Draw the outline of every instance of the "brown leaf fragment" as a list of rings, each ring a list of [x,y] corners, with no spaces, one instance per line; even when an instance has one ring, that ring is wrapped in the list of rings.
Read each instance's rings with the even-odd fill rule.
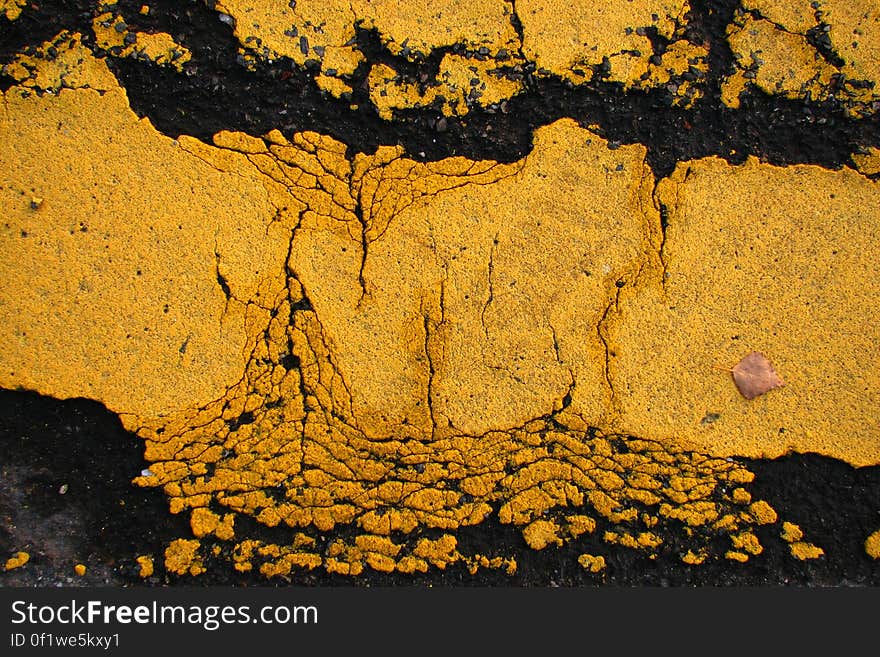
[[[743,397],[750,400],[770,390],[786,385],[773,368],[770,362],[762,353],[752,351],[736,364],[731,371],[736,385]]]

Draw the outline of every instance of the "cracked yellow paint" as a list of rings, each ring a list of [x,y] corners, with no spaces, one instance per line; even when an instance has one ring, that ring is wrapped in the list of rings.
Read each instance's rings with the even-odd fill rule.
[[[728,38],[737,63],[737,71],[723,82],[722,100],[732,107],[739,107],[739,92],[753,84],[768,94],[816,101],[839,100],[846,112],[855,117],[871,116],[880,108],[880,89],[877,64],[880,59],[880,8],[847,0],[798,1],[781,3],[770,0],[747,0],[728,30]],[[823,54],[807,40],[808,31],[818,30],[820,40],[834,55],[829,63]]]
[[[649,176],[641,146],[608,150],[601,139],[565,121],[535,133],[535,151],[523,162],[507,166],[453,159],[425,166],[387,154],[388,167],[369,169],[366,188],[355,194],[364,206],[366,231],[353,218],[328,224],[306,213],[293,244],[291,263],[333,346],[334,361],[345,376],[357,427],[375,439],[396,432],[441,436],[459,430],[472,435],[520,424],[537,415],[559,409],[568,392],[579,412],[592,419],[602,416],[604,353],[596,328],[616,279],[635,266],[642,252],[650,247],[638,222],[648,222],[627,208],[649,207]],[[546,166],[573,171],[585,161],[605,174],[591,179],[575,174],[546,177]],[[415,184],[413,190],[396,190],[382,180],[401,179],[405,173]],[[315,253],[340,263],[329,276]],[[561,245],[555,237],[565,225],[569,238]],[[449,189],[445,193],[423,194],[422,188]],[[591,198],[607,198],[602,205],[591,204]],[[581,387],[573,389],[573,378],[581,381]]]
[[[246,59],[271,62],[283,56],[316,72],[317,86],[338,98],[351,93],[350,78],[364,58],[358,43],[356,29],[373,30],[387,51],[410,62],[418,62],[443,49],[456,48],[456,53],[444,53],[437,75],[411,79],[386,63],[373,65],[369,79],[370,98],[383,118],[391,118],[393,109],[425,107],[437,102],[446,116],[465,116],[474,106],[488,107],[502,103],[525,90],[526,68],[534,64],[540,77],[556,76],[578,85],[603,76],[628,88],[667,87],[677,105],[689,106],[703,94],[699,80],[706,71],[707,46],[689,43],[683,36],[689,4],[686,0],[658,0],[566,3],[555,0],[482,0],[478,2],[420,0],[403,4],[390,0],[321,2],[302,0],[292,5],[285,0],[224,0],[215,4],[221,20],[231,25]],[[648,35],[651,30],[670,42],[657,63],[652,63],[654,48]]]
[[[524,87],[522,81],[507,79],[505,69],[500,68],[497,61],[493,60],[488,61],[451,54],[446,54],[440,64],[439,79],[450,96],[460,99],[456,107],[460,105],[466,108],[474,104],[484,107],[500,103],[523,91]],[[467,110],[457,110],[461,113]]]
[[[27,0],[0,0],[0,13],[9,21],[13,21],[19,18],[23,7],[27,4]]]
[[[565,519],[567,523],[567,530],[574,539],[583,534],[590,534],[594,532],[596,528],[596,520],[588,516],[576,514],[577,515],[566,516]]]
[[[443,48],[458,47],[465,55],[445,54],[437,78],[409,80],[384,64],[373,67],[369,97],[385,119],[395,108],[423,107],[439,101],[445,115],[464,115],[474,106],[489,106],[510,99],[524,89],[524,65],[534,65],[537,77],[559,77],[578,85],[600,78],[638,89],[667,88],[676,104],[688,107],[703,94],[702,79],[707,70],[708,45],[689,42],[685,35],[690,8],[688,0],[597,1],[573,3],[550,0],[417,1],[402,6],[390,0],[342,2],[298,1],[292,8],[286,0],[226,0],[215,5],[220,17],[232,26],[246,56],[271,61],[283,56],[315,70],[318,86],[338,98],[351,93],[350,78],[364,58],[356,40],[356,27],[374,30],[389,52],[415,62]],[[768,94],[822,101],[837,98],[854,117],[874,114],[880,101],[876,62],[880,59],[880,11],[844,0],[780,3],[769,0],[747,0],[727,30],[737,69],[722,82],[722,101],[738,108],[740,92],[753,85]],[[830,46],[843,63],[836,67],[806,40],[808,30],[824,28]],[[656,54],[649,35],[652,31],[669,43]],[[105,29],[121,47],[123,35],[110,27]]]
[[[827,99],[832,76],[837,72],[802,35],[781,30],[770,21],[754,19],[749,16],[728,27],[728,40],[736,62],[737,72],[726,78],[722,87],[722,100],[731,107],[739,107],[739,94],[750,82],[768,94],[796,98],[809,97],[818,101]]]
[[[169,140],[130,112],[122,89],[90,90],[92,64],[84,59],[80,87],[38,97],[17,86],[6,91],[0,117],[0,169],[11,172],[0,188],[3,251],[18,257],[1,261],[0,386],[32,388],[55,396],[100,398],[145,440],[148,467],[135,483],[164,489],[173,513],[188,512],[193,537],[172,541],[165,552],[165,570],[179,575],[203,573],[202,555],[228,556],[235,569],[284,578],[317,567],[332,573],[417,572],[449,567],[517,569],[509,554],[465,554],[454,533],[493,516],[519,528],[532,548],[563,545],[603,523],[605,541],[655,553],[671,543],[688,545],[687,563],[702,561],[716,536],[729,536],[734,560],[759,552],[753,526],[778,522],[775,510],[746,490],[754,475],[726,456],[816,448],[859,463],[873,460],[870,429],[857,426],[876,402],[876,373],[844,368],[877,337],[853,309],[876,301],[870,267],[852,235],[870,253],[876,230],[876,185],[853,171],[831,172],[812,167],[730,166],[714,159],[685,164],[657,186],[641,145],[617,147],[568,119],[536,130],[531,154],[511,164],[461,158],[418,163],[393,146],[353,155],[342,142],[314,133],[251,135],[220,131],[209,144],[190,137]],[[765,349],[790,384],[746,405],[719,366],[730,366],[742,345]],[[287,544],[264,543],[242,532],[242,518],[295,531]],[[809,332],[829,321],[852,339],[844,344]],[[786,439],[781,446],[773,403],[785,403]],[[805,374],[825,375],[819,395]],[[810,324],[796,313],[815,300]],[[584,554],[583,567],[600,571],[599,560]],[[845,393],[864,379],[868,392]],[[774,340],[760,341],[781,320]]]
[[[2,251],[17,256],[0,260],[2,323],[0,386],[43,389],[61,397],[84,396],[100,399],[117,412],[157,415],[179,409],[182,395],[195,407],[215,399],[240,378],[245,361],[246,326],[265,310],[227,298],[216,280],[220,274],[236,298],[257,300],[262,279],[273,268],[282,269],[289,235],[274,230],[265,222],[275,214],[259,179],[223,173],[192,156],[130,112],[125,95],[118,87],[101,94],[92,89],[60,90],[57,96],[25,96],[14,86],[5,93],[5,115],[0,127],[0,169],[6,172],[0,188]],[[235,204],[214,193],[221,188]],[[28,120],[8,120],[10,116],[26,116]],[[43,199],[35,210],[32,197]]]
[[[204,569],[201,557],[198,553],[201,543],[197,540],[176,539],[169,544],[165,551],[165,567],[166,571],[179,575],[188,574],[194,576],[204,573]]]
[[[800,560],[815,559],[824,555],[824,550],[808,542],[803,541],[803,532],[799,526],[793,523],[783,521],[782,525],[781,538],[789,544],[789,549],[792,556]]]
[[[331,3],[301,0],[292,7],[284,0],[267,0],[262,2],[227,0],[217,3],[216,9],[234,25],[234,32],[247,56],[272,61],[283,56],[301,65],[311,65],[321,72],[315,80],[322,89],[339,98],[351,92],[351,86],[346,81],[364,59],[356,42],[355,27],[377,30],[381,40],[392,53],[411,59],[428,55],[437,49],[452,46],[463,47],[469,56],[446,54],[443,59],[438,77],[422,92],[418,83],[400,81],[397,73],[385,66],[375,67],[371,74],[370,96],[383,118],[391,118],[391,108],[420,107],[430,104],[439,96],[444,96],[443,111],[448,114],[465,114],[472,103],[484,106],[510,98],[521,90],[522,83],[505,78],[498,66],[511,62],[517,47],[517,36],[510,19],[510,7],[502,1],[465,3],[458,0],[409,2],[402,8],[397,2],[363,1]]]
[[[230,540],[234,538],[234,514],[226,514],[222,517],[206,508],[200,507],[192,510],[190,522],[193,533],[197,538],[201,538],[209,534],[215,534],[220,540]]]
[[[735,561],[742,563],[746,563],[749,559],[749,555],[744,552],[733,550],[729,550],[724,555],[728,560]]]
[[[824,550],[810,543],[798,541],[790,544],[789,546],[792,556],[802,561],[819,558],[824,555]]]
[[[380,117],[386,120],[393,120],[393,110],[404,108],[414,108],[428,106],[434,103],[441,92],[438,87],[430,87],[422,91],[416,83],[402,81],[396,70],[385,64],[377,64],[371,67],[367,80],[371,101],[378,111]]]
[[[606,568],[606,562],[604,557],[584,553],[578,557],[579,564],[585,569],[593,573],[598,573],[602,571]]]
[[[148,59],[160,65],[170,65],[178,71],[183,71],[183,65],[192,58],[189,50],[175,42],[173,38],[166,33],[153,33],[135,32],[130,30],[121,16],[108,11],[95,17],[92,24],[97,46],[117,57],[131,57]]]
[[[313,552],[301,548],[312,548],[315,542],[301,534],[297,534],[290,546],[267,545],[259,541],[247,540],[237,544],[234,554],[235,568],[241,572],[250,571],[253,567],[253,561],[255,557],[264,559],[260,566],[260,573],[267,577],[285,577],[289,575],[292,569],[300,569],[311,570],[322,563],[321,557]]]
[[[758,525],[767,525],[777,522],[777,515],[774,509],[765,501],[759,499],[759,501],[751,503],[748,508],[749,513]]]
[[[351,86],[338,78],[323,74],[315,76],[315,81],[319,88],[335,97],[340,98],[347,94],[351,94],[353,90]]]
[[[744,532],[739,534],[735,534],[731,536],[731,541],[732,545],[735,549],[740,550],[750,555],[757,555],[763,552],[763,547],[756,535],[750,532]]]
[[[880,148],[874,147],[866,147],[863,152],[854,153],[852,156],[853,163],[859,172],[868,176],[875,176],[880,174]]]
[[[544,520],[535,520],[523,529],[523,536],[526,542],[532,549],[540,550],[550,545],[563,546],[563,541],[559,536],[560,528],[555,522]]]
[[[44,43],[36,49],[33,55],[18,55],[9,63],[0,68],[0,72],[14,79],[20,88],[57,93],[61,89],[91,88],[100,91],[105,91],[117,87],[118,83],[103,61],[93,57],[90,50],[82,45],[82,34],[63,31],[52,40]]]
[[[878,530],[869,535],[865,541],[864,546],[867,555],[874,559],[880,559],[880,530]]]
[[[234,33],[248,56],[270,61],[284,56],[303,66],[308,61],[315,62],[328,78],[350,76],[364,58],[355,46],[355,12],[349,2],[322,2],[315,0],[300,0],[292,4],[286,0],[221,0],[214,5],[225,22],[232,24]],[[331,91],[343,88],[334,85],[327,89]]]
[[[298,0],[292,8],[287,0],[224,0],[216,3],[216,10],[231,19],[235,34],[245,51],[268,61],[284,56],[301,65],[312,59],[328,77],[344,77],[352,74],[363,58],[355,42],[355,26],[365,30],[375,29],[390,53],[411,59],[427,56],[440,47],[461,46],[470,52],[497,55],[498,51],[514,53],[517,47],[517,36],[511,23],[509,5],[503,1],[465,2],[458,0],[420,0],[402,5],[386,0],[355,0],[351,2],[318,2],[314,0]]]
[[[411,58],[429,55],[434,49],[461,44],[467,51],[476,52],[484,48],[488,54],[496,55],[501,49],[513,54],[517,49],[518,39],[511,20],[511,5],[503,0],[482,0],[474,2],[463,0],[414,0],[403,7],[395,0],[355,0],[352,4],[357,15],[364,17],[364,28],[376,27],[383,41],[392,53]]]
[[[140,555],[135,559],[139,567],[139,576],[145,579],[151,577],[154,572],[154,562],[152,556],[148,555]]]
[[[789,0],[785,2],[770,2],[766,0],[742,0],[742,7],[750,12],[756,13],[779,26],[779,28],[789,32],[803,34],[817,25],[816,17],[815,0]]]
[[[793,523],[785,522],[782,525],[781,538],[789,543],[794,543],[802,540],[803,536],[803,532],[799,526]]]
[[[473,575],[477,573],[480,568],[498,570],[503,570],[508,575],[512,575],[516,573],[518,565],[515,559],[511,557],[494,557],[490,558],[484,555],[477,554],[474,557],[466,559],[468,571]]]
[[[828,35],[835,53],[844,61],[841,71],[850,83],[845,85],[846,93],[852,95],[856,104],[871,104],[870,109],[854,112],[858,115],[876,113],[880,106],[880,71],[877,66],[880,59],[880,7],[875,3],[862,4],[845,0],[822,0],[818,12],[825,24],[829,25]],[[867,84],[853,85],[853,81]]]
[[[750,504],[752,500],[751,495],[749,492],[742,488],[738,488],[733,491],[732,497],[734,501],[739,504]]]
[[[673,104],[684,107],[690,107],[697,100],[703,96],[703,91],[697,76],[702,77],[708,72],[708,49],[704,44],[694,45],[683,38],[671,43],[660,57],[659,63],[649,63],[647,72],[637,83],[638,87],[649,89],[663,86],[673,95]],[[691,80],[684,77],[688,72],[695,78]]]
[[[620,545],[632,549],[652,552],[654,548],[660,546],[663,542],[662,538],[651,532],[641,532],[635,535],[613,531],[606,531],[603,536],[603,540],[607,543]]]
[[[695,551],[689,549],[685,554],[681,556],[681,561],[689,565],[699,565],[703,563],[708,556],[708,551],[705,550]]]
[[[13,556],[6,560],[4,567],[6,571],[12,570],[24,566],[30,559],[29,553],[23,551],[19,551]]]
[[[584,69],[606,65],[609,79],[630,88],[648,73],[649,60],[654,52],[645,28],[655,29],[660,36],[671,39],[684,20],[689,7],[687,0],[647,0],[640,2],[608,2],[601,0],[588,0],[584,2],[565,2],[557,0],[517,0],[516,9],[523,28],[522,50],[527,60],[534,61],[539,70],[566,78],[575,83],[585,82],[593,75]]]
[[[739,167],[714,158],[680,164],[673,175],[658,185],[656,200],[668,209],[668,225],[662,249],[643,285],[624,289],[609,322],[610,376],[619,413],[614,428],[657,440],[671,435],[702,452],[772,458],[790,451],[818,451],[860,466],[879,462],[880,450],[875,424],[868,421],[880,401],[880,364],[875,346],[880,337],[871,312],[880,300],[880,289],[871,254],[880,247],[880,196],[877,184],[850,170],[831,171],[812,166],[775,167],[752,160]],[[751,401],[743,400],[726,371],[753,349],[769,357],[788,385]]]
[[[508,100],[525,89],[522,82],[507,78],[505,73],[494,60],[484,61],[447,53],[442,59],[436,80],[429,86],[406,81],[392,68],[384,64],[378,64],[372,67],[368,79],[371,100],[378,110],[380,117],[389,120],[393,118],[393,109],[428,107],[436,103],[446,116],[466,114],[474,106],[486,107]]]

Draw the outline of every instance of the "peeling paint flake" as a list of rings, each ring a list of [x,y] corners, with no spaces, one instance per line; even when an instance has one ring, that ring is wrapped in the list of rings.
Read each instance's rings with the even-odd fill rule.
[[[23,7],[27,4],[27,0],[2,0],[0,3],[0,13],[9,21],[14,21],[20,17]]]

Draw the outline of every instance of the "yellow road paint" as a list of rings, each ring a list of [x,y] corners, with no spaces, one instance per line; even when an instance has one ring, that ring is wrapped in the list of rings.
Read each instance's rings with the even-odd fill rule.
[[[489,62],[448,54],[442,59],[435,86],[426,86],[419,83],[406,81],[392,68],[384,64],[372,66],[369,76],[370,98],[382,118],[390,120],[395,109],[428,107],[439,103],[442,112],[447,116],[466,114],[474,106],[486,107],[511,98],[524,88],[522,82],[508,79],[494,60]]]
[[[271,61],[284,56],[303,66],[309,61],[315,62],[327,77],[341,77],[351,75],[364,58],[355,47],[355,12],[349,2],[319,2],[315,0],[302,0],[293,7],[285,0],[220,0],[215,7],[222,19],[233,27],[234,33],[247,57]]]
[[[854,153],[852,156],[852,160],[857,170],[866,175],[872,176],[880,174],[880,148],[872,147],[864,148],[864,152]]]
[[[193,537],[173,540],[163,554],[167,573],[199,575],[206,556],[228,558],[237,570],[287,578],[300,569],[354,575],[367,571],[413,573],[458,564],[516,572],[512,555],[463,553],[454,532],[491,516],[517,527],[533,550],[564,545],[604,523],[603,541],[654,555],[670,543],[686,545],[683,562],[700,564],[718,534],[730,539],[726,558],[743,562],[763,551],[753,528],[778,522],[776,510],[747,490],[754,475],[726,457],[816,450],[861,466],[880,460],[876,429],[864,421],[878,403],[877,329],[864,321],[879,296],[869,257],[878,239],[878,185],[856,171],[703,160],[682,163],[670,177],[657,182],[641,145],[617,146],[567,118],[535,131],[531,154],[510,164],[456,157],[422,163],[387,145],[372,154],[351,153],[344,143],[314,132],[217,133],[210,144],[185,135],[173,141],[130,112],[124,92],[72,34],[49,43],[72,43],[70,62],[14,60],[15,80],[0,109],[0,168],[10,172],[0,188],[3,253],[0,298],[0,386],[25,386],[53,396],[99,398],[145,441],[149,467],[135,483],[165,490],[173,513],[187,512]],[[486,17],[498,14],[511,26],[508,4],[479,8],[450,2],[448,13],[407,56],[465,39],[472,48],[507,48],[512,37]],[[747,403],[724,370],[753,348],[770,356],[788,385]],[[687,5],[660,1],[626,19],[604,14],[607,52],[642,42],[620,26],[646,23],[673,38]],[[222,4],[244,45],[263,17],[232,1]],[[551,6],[516,3],[526,35],[549,30]],[[290,544],[272,544],[247,535],[245,519],[296,530]],[[650,64],[631,53],[611,74],[633,86],[651,78]],[[705,64],[705,49],[687,44],[660,60],[675,70]],[[402,56],[405,25],[377,10],[375,24]],[[796,559],[822,552],[798,536],[789,541]],[[570,52],[546,64],[569,69],[586,56]],[[583,554],[579,563],[593,573],[604,569],[603,557]],[[450,17],[483,25],[463,38]],[[347,40],[348,13],[326,44]],[[153,573],[152,557],[138,557],[143,578]],[[327,548],[317,546],[315,532],[331,534]],[[113,17],[96,23],[120,35]],[[38,83],[58,94],[31,94]]]
[[[357,16],[364,18],[364,28],[376,27],[384,43],[392,53],[411,58],[427,56],[434,49],[461,44],[466,50],[474,52],[484,47],[492,56],[502,49],[515,53],[517,46],[517,36],[510,19],[512,6],[502,0],[479,0],[475,2],[460,0],[414,0],[403,6],[395,0],[354,0],[352,6]]]
[[[29,553],[23,551],[19,551],[13,556],[8,559],[5,564],[5,570],[7,571],[19,568],[27,564],[30,559]]]
[[[598,573],[602,571],[606,568],[606,562],[604,556],[597,556],[586,553],[579,556],[578,561],[581,566],[592,573]]]
[[[563,545],[563,541],[558,535],[560,528],[555,522],[542,520],[536,520],[525,527],[523,531],[523,536],[527,544],[533,549],[540,550],[550,545],[555,545],[559,546]]]
[[[135,559],[139,566],[139,576],[145,579],[152,576],[154,572],[154,565],[153,558],[148,555],[140,555]]]
[[[198,553],[201,543],[197,540],[176,539],[165,549],[165,569],[169,572],[179,575],[188,574],[194,576],[204,573],[201,556]]]
[[[358,47],[355,27],[375,31],[381,43],[393,54],[410,61],[420,61],[438,50],[455,47],[465,54],[445,54],[436,78],[411,79],[383,63],[371,72],[370,97],[382,117],[389,118],[394,110],[438,105],[446,115],[465,115],[474,106],[489,106],[514,97],[524,89],[524,66],[533,66],[537,77],[557,77],[577,85],[600,79],[619,83],[626,89],[667,89],[676,104],[688,107],[703,94],[701,79],[707,70],[708,44],[689,42],[687,34],[690,6],[687,0],[594,1],[573,3],[556,0],[505,0],[409,2],[404,6],[388,1],[321,2],[301,0],[292,7],[284,0],[225,0],[215,5],[221,19],[231,25],[246,57],[271,62],[282,56],[318,71],[320,87],[337,98],[352,91],[348,80],[364,58]],[[728,28],[728,39],[736,61],[736,71],[724,80],[721,98],[732,107],[739,107],[739,94],[750,86],[772,95],[815,100],[839,99],[854,117],[874,114],[879,97],[876,62],[880,59],[880,11],[844,0],[822,0],[815,8],[806,0],[782,4],[768,0],[748,0]],[[839,60],[832,64],[806,37],[818,28]],[[655,56],[652,32],[668,42]]]
[[[800,541],[803,537],[803,533],[798,525],[788,522],[784,522],[782,525],[782,529],[781,536],[786,542],[793,543]]]
[[[0,261],[3,281],[2,385],[50,390],[62,397],[83,395],[103,400],[109,407],[125,413],[162,414],[180,408],[181,395],[197,406],[217,398],[242,375],[245,325],[258,310],[226,297],[216,280],[224,275],[235,298],[254,299],[272,261],[280,270],[289,240],[264,223],[274,212],[260,183],[205,165],[129,111],[124,93],[115,87],[102,95],[92,89],[63,90],[56,96],[23,96],[15,87],[5,94],[5,111],[0,129],[0,169],[7,172],[0,190],[4,219],[0,234],[4,252],[18,255]],[[232,205],[212,191],[223,189],[237,201]],[[34,210],[31,199],[37,195],[44,201]]]
[[[673,95],[673,104],[684,107],[689,107],[704,94],[698,78],[690,79],[684,77],[686,73],[703,76],[708,72],[708,49],[704,44],[694,45],[684,39],[680,39],[670,44],[660,58],[659,64],[649,63],[646,76],[642,76],[638,83],[639,88],[647,89],[664,87]]]
[[[26,4],[28,0],[0,0],[0,13],[9,21],[15,21],[21,14],[22,9]]]
[[[222,517],[203,507],[200,507],[193,510],[191,516],[191,527],[195,536],[201,538],[209,534],[215,534],[220,540],[231,540],[234,536],[234,514],[226,514]]]
[[[689,550],[681,557],[681,561],[689,565],[699,565],[703,563],[708,556],[708,552],[704,550],[698,551]]]
[[[82,45],[82,35],[75,33],[61,32],[56,38],[39,46],[33,55],[19,55],[0,69],[2,73],[14,79],[21,88],[57,93],[63,88],[73,89],[90,88],[101,92],[116,88],[118,84],[103,60],[95,59],[89,50]],[[34,205],[41,205],[42,199],[37,203],[32,199]]]
[[[370,72],[370,97],[382,117],[390,120],[394,110],[437,105],[447,116],[467,114],[473,107],[487,107],[511,99],[525,89],[525,65],[534,65],[538,77],[559,77],[578,85],[603,77],[629,88],[667,87],[676,104],[688,106],[703,93],[698,81],[681,77],[688,73],[703,74],[707,69],[705,44],[690,44],[684,36],[689,5],[686,0],[644,0],[640,2],[606,2],[568,3],[555,0],[482,0],[475,2],[423,0],[402,4],[388,0],[331,1],[301,0],[292,6],[285,0],[224,0],[215,4],[220,19],[231,26],[246,59],[273,62],[281,56],[319,72],[318,85],[336,98],[352,92],[349,79],[364,58],[357,43],[355,27],[374,31],[387,51],[410,62],[419,62],[441,49],[457,49],[443,56],[437,75],[413,79],[387,64],[376,64]],[[657,63],[651,61],[653,50],[648,29],[671,41]]]
[[[782,30],[769,21],[746,16],[738,23],[731,24],[728,29],[728,40],[736,61],[737,71],[725,80],[722,95],[724,102],[734,108],[739,107],[739,93],[751,83],[766,93],[791,98],[802,98],[808,95],[817,100],[827,100],[832,76],[837,73],[836,69],[825,61],[817,50],[810,45],[805,36]],[[753,77],[747,78],[749,71]]]
[[[117,57],[132,57],[148,59],[158,64],[171,66],[179,71],[183,71],[183,66],[191,57],[191,53],[184,47],[176,43],[172,37],[165,33],[139,33],[129,30],[122,17],[108,11],[95,17],[92,25],[97,46]]]
[[[803,532],[798,525],[788,522],[783,522],[782,527],[781,536],[783,540],[789,543],[789,549],[792,556],[802,561],[810,559],[816,559],[824,555],[824,550],[808,542],[802,540],[804,536]]]
[[[752,555],[757,555],[763,552],[763,547],[756,535],[750,532],[744,532],[742,533],[731,536],[731,542],[733,547],[746,553]]]
[[[790,544],[790,549],[792,556],[802,561],[821,558],[824,554],[824,550],[810,543],[798,541]]]
[[[880,559],[880,530],[878,530],[869,535],[864,544],[867,555],[874,559]]]
[[[817,451],[861,466],[880,462],[880,449],[875,426],[866,420],[880,401],[880,363],[874,346],[880,338],[871,310],[880,302],[880,289],[870,254],[880,246],[880,197],[877,184],[850,170],[830,171],[812,166],[775,167],[752,160],[737,168],[715,158],[680,164],[675,173],[658,185],[656,200],[669,210],[664,244],[643,284],[624,288],[609,321],[610,379],[620,413],[614,427],[654,440],[672,436],[701,451],[772,458],[790,451]],[[761,351],[771,359],[787,385],[749,402],[739,395],[727,370],[751,350]]]
[[[630,88],[648,73],[649,60],[653,50],[645,28],[655,29],[660,36],[673,40],[689,8],[688,0],[644,0],[640,2],[604,2],[600,0],[590,0],[583,2],[566,2],[558,0],[517,0],[516,7],[524,31],[523,52],[528,60],[534,61],[539,70],[564,77],[575,83],[582,83],[592,76],[592,72],[587,73],[584,69],[606,65],[609,79]]]
[[[880,59],[880,8],[867,3],[859,3],[848,0],[800,0],[782,3],[771,0],[746,0],[728,31],[729,42],[737,62],[737,71],[725,81],[722,98],[731,107],[739,107],[739,93],[748,86],[755,85],[767,94],[818,101],[839,100],[848,113],[856,117],[869,116],[877,112],[880,93],[877,63]],[[828,62],[826,54],[807,40],[810,30],[818,30],[819,41],[836,58]],[[765,18],[754,18],[754,11]]]

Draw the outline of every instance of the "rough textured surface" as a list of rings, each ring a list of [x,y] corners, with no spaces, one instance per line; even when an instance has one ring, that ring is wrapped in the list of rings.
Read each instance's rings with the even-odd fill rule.
[[[728,30],[729,42],[736,61],[737,71],[725,81],[724,100],[733,107],[739,106],[739,92],[746,86],[755,85],[768,94],[840,103],[848,113],[858,116],[872,116],[880,107],[880,94],[877,63],[880,59],[880,9],[868,3],[858,3],[845,0],[798,1],[781,3],[770,0],[746,0]]]
[[[607,3],[600,0],[583,2],[560,2],[556,0],[519,0],[516,5],[523,32],[523,52],[527,58],[534,61],[539,70],[566,77],[576,82],[583,82],[587,72],[594,67],[602,67],[602,72],[612,80],[630,86],[647,73],[653,49],[648,31],[670,41],[689,8],[687,0],[654,0],[646,2],[629,2]]]
[[[2,74],[14,79],[21,87],[41,92],[45,91],[56,93],[63,88],[73,89],[90,88],[100,92],[108,91],[118,86],[117,81],[103,61],[93,57],[91,51],[82,45],[82,34],[64,31],[51,41],[41,44],[32,55],[20,54],[11,62],[1,67]]]
[[[853,162],[858,170],[867,176],[876,177],[880,172],[880,148],[872,147],[863,149],[864,152],[854,153],[852,157]]]
[[[828,96],[832,76],[838,71],[824,60],[818,51],[810,45],[805,36],[783,30],[768,20],[754,18],[750,15],[746,15],[729,27],[729,42],[737,64],[737,72],[725,79],[723,100],[732,107],[739,107],[739,93],[749,84],[755,85],[766,93],[795,98],[809,96],[825,100]]]
[[[115,57],[132,57],[152,61],[161,65],[170,65],[180,72],[192,55],[189,51],[175,42],[171,36],[166,33],[140,33],[130,30],[121,16],[110,11],[95,16],[92,25],[95,36],[95,44],[100,48],[109,52]]]
[[[870,320],[879,295],[871,254],[880,238],[880,209],[877,184],[851,171],[830,172],[816,167],[774,167],[751,160],[740,168],[714,159],[682,164],[673,175],[659,184],[656,198],[668,219],[663,246],[649,280],[631,292],[625,287],[609,325],[610,377],[620,415],[616,428],[651,438],[673,435],[697,449],[714,453],[772,457],[791,451],[819,451],[862,466],[878,462],[880,451],[871,409],[880,401],[876,323]],[[769,357],[787,385],[751,401],[742,399],[725,371],[753,349]]]
[[[852,52],[839,62],[802,11],[742,11],[717,3],[448,3],[423,5],[229,2],[209,8],[195,4],[87,3],[24,7],[34,33],[15,27],[3,44],[3,107],[0,132],[5,251],[24,256],[3,260],[1,386],[30,388],[58,398],[85,396],[105,403],[145,446],[106,503],[159,492],[171,511],[147,540],[112,540],[127,565],[111,565],[119,552],[48,539],[50,525],[88,530],[74,504],[43,522],[21,492],[54,475],[63,458],[35,457],[24,429],[21,459],[5,469],[0,494],[10,556],[26,549],[33,559],[8,573],[16,582],[54,566],[83,582],[109,581],[120,573],[139,579],[402,577],[496,577],[535,582],[539,560],[566,555],[576,581],[626,581],[627,564],[665,563],[663,573],[775,573],[775,579],[876,578],[868,549],[874,470],[842,471],[829,459],[794,472],[797,486],[826,471],[835,511],[803,516],[822,494],[785,494],[770,456],[813,450],[864,467],[877,463],[875,328],[867,319],[878,298],[871,254],[877,243],[876,131],[868,87],[839,78],[865,67]],[[768,355],[787,385],[748,400],[738,394],[729,370],[752,349]],[[870,18],[828,11],[840,25],[870,26]],[[90,448],[75,410],[66,431]],[[98,479],[109,477],[96,459],[76,466]],[[755,67],[724,58],[757,48]],[[57,483],[50,510],[75,487]],[[724,137],[722,116],[747,130]],[[742,158],[757,150],[782,166]]]
[[[3,13],[5,18],[10,21],[16,20],[20,16],[22,7],[25,5],[25,0],[3,0],[0,4],[0,9]]]
[[[366,32],[374,33],[381,48],[392,57],[372,68],[369,75],[369,97],[384,119],[391,119],[395,110],[436,106],[446,115],[465,115],[474,107],[498,107],[527,88],[532,76],[560,78],[577,85],[605,79],[630,88],[668,88],[676,103],[689,104],[702,92],[694,83],[705,75],[707,51],[702,43],[691,43],[684,33],[689,6],[687,1],[626,3],[486,0],[479,1],[408,2],[403,8],[397,2],[320,2],[301,0],[292,6],[284,0],[241,1],[227,0],[215,4],[221,21],[231,25],[247,60],[273,61],[282,56],[319,72],[317,82],[326,92],[338,97],[351,98],[356,69],[365,59],[361,40]],[[439,65],[423,65],[439,56]],[[422,70],[414,75],[413,64]]]
[[[288,243],[266,226],[274,213],[258,180],[220,172],[193,157],[130,112],[122,90],[62,89],[58,95],[28,96],[16,89],[5,93],[0,134],[0,168],[6,172],[0,191],[4,212],[0,235],[5,253],[17,255],[0,261],[3,280],[0,302],[3,312],[0,381],[6,387],[25,386],[63,397],[84,396],[100,399],[118,412],[157,414],[177,409],[183,396],[187,405],[208,403],[241,377],[245,339],[245,305],[235,299],[254,300],[266,271],[282,266]],[[224,190],[225,198],[212,190]]]
[[[305,214],[293,244],[290,263],[316,311],[335,361],[350,389],[352,412],[368,435],[377,438],[394,433],[402,424],[423,435],[461,431],[475,436],[493,429],[503,430],[561,408],[563,397],[570,393],[581,411],[593,422],[602,416],[605,392],[603,388],[604,353],[596,328],[616,280],[630,269],[648,247],[647,219],[641,217],[650,178],[639,147],[609,150],[601,139],[567,121],[538,132],[534,151],[524,162],[509,166],[452,160],[425,166],[387,155],[391,162],[370,175],[357,193],[367,227],[362,248],[359,224],[343,231]],[[561,230],[568,234],[564,244],[557,241]]]

